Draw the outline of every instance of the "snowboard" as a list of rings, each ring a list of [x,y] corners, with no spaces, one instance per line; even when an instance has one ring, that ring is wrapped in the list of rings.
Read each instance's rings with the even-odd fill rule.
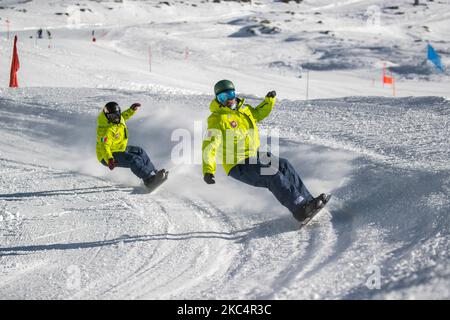
[[[329,201],[332,195],[328,193],[322,201],[321,205],[316,209],[310,213],[308,217],[303,220],[300,225],[300,229],[307,225],[326,205]]]
[[[151,193],[153,192],[158,188],[165,182],[167,181],[168,177],[169,171],[165,171],[163,176],[154,180],[151,184],[147,186],[145,184],[144,186],[146,193]]]

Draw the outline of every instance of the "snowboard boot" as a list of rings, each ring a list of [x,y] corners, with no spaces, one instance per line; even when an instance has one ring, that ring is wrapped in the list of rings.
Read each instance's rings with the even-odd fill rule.
[[[298,208],[296,212],[293,213],[294,218],[300,222],[304,222],[306,218],[307,219],[312,217],[315,213],[325,206],[325,205],[329,200],[331,196],[323,193],[317,197],[303,205]]]
[[[143,180],[145,186],[149,188],[153,185],[153,183],[157,181],[164,180],[166,176],[166,172],[165,169],[160,169],[162,170],[156,170],[156,173],[148,178]]]

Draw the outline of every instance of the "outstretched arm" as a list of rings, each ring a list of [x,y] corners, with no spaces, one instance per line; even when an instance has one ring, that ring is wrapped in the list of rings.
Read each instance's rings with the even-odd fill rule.
[[[269,115],[272,110],[274,105],[276,101],[276,92],[274,91],[270,91],[266,96],[263,102],[262,102],[255,108],[249,106],[249,108],[253,116],[257,122],[261,121]]]
[[[125,121],[129,120],[136,112],[141,106],[141,104],[139,103],[135,103],[131,105],[129,109],[128,109],[122,113],[122,117],[123,117]]]

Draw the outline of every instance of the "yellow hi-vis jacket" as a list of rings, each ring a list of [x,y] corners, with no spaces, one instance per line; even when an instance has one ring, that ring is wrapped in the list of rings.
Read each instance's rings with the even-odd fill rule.
[[[210,105],[211,114],[208,118],[208,129],[202,145],[203,167],[203,173],[216,173],[216,156],[222,160],[222,164],[227,175],[234,166],[248,158],[256,156],[257,151],[260,145],[260,141],[258,129],[256,123],[261,121],[269,115],[275,103],[276,99],[267,97],[255,108],[245,103],[245,99],[237,99],[237,106],[236,110],[222,106],[215,98]]]
[[[128,120],[137,112],[130,108],[122,113],[120,123],[116,124],[109,122],[103,111],[99,114],[97,121],[97,133],[96,152],[99,163],[103,160],[108,164],[108,160],[113,158],[112,152],[122,152],[126,150],[128,139],[128,131],[125,122]]]

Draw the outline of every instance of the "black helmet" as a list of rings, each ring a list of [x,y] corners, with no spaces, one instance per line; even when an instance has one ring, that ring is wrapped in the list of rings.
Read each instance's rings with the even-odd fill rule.
[[[121,117],[121,110],[119,105],[115,102],[109,102],[105,105],[104,109],[104,113],[108,120],[113,123],[117,124],[120,123]]]
[[[217,82],[214,87],[214,92],[216,96],[220,93],[229,90],[235,90],[235,86],[234,85],[231,81],[227,80],[222,80],[218,82]]]

